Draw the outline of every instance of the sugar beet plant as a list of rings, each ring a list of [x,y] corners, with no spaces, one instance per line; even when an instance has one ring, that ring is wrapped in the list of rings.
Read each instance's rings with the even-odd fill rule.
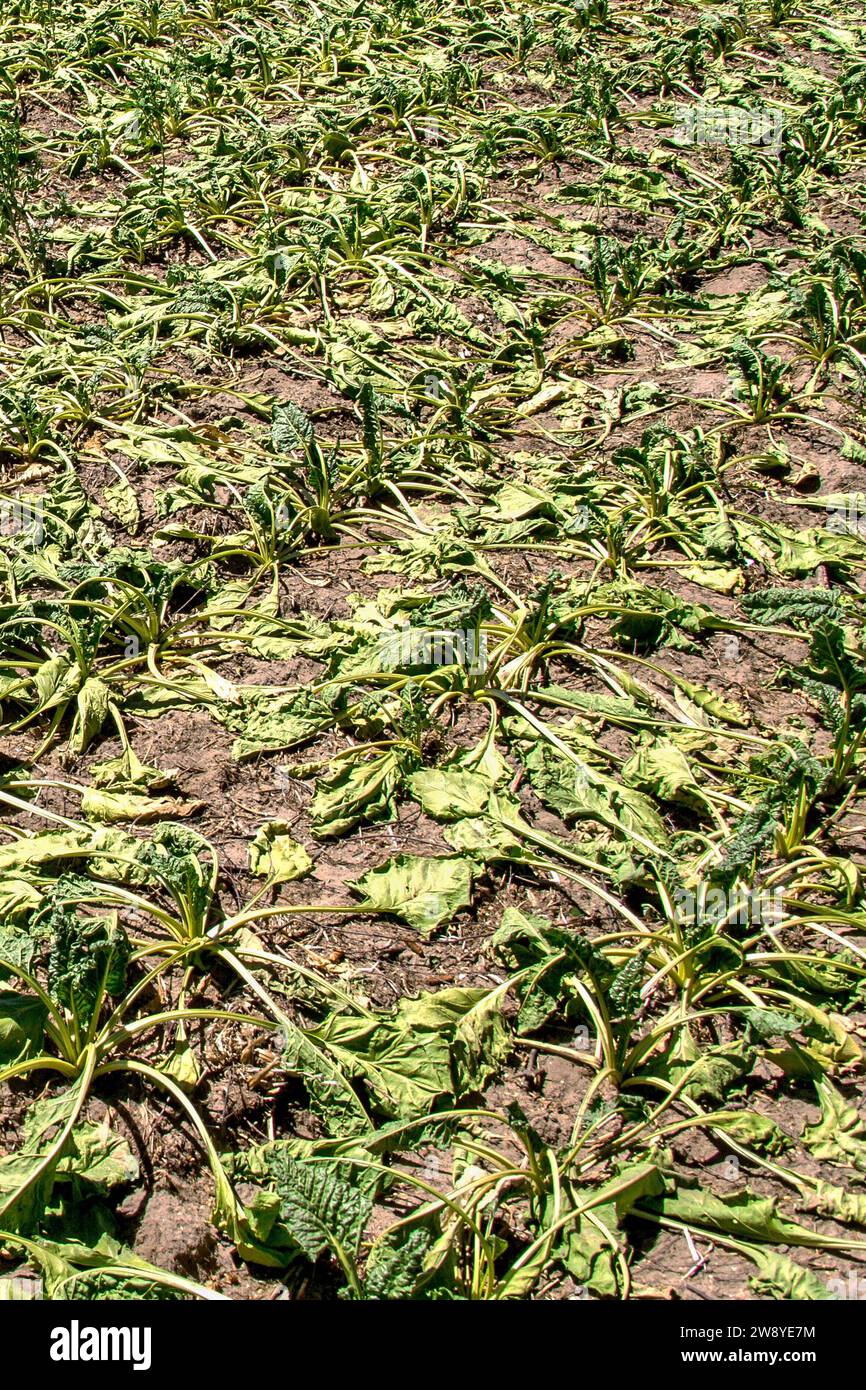
[[[0,1277],[30,1269],[51,1298],[341,1297],[361,1300],[688,1297],[722,1273],[739,1295],[827,1299],[850,1287],[866,1244],[864,1069],[866,746],[866,244],[863,237],[866,52],[861,5],[610,2],[190,0],[9,0],[0,19],[0,920]],[[195,1249],[160,1245],[159,1200],[184,1201]]]

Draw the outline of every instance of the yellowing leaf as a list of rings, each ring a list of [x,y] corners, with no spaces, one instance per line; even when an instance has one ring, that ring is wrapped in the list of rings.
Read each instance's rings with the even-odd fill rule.
[[[249,848],[249,863],[251,872],[259,877],[268,878],[277,883],[286,882],[301,878],[312,869],[312,861],[305,848],[290,835],[288,826],[279,821],[268,821],[261,826]]]
[[[471,903],[472,872],[470,864],[462,857],[429,857],[401,854],[380,867],[368,872],[350,886],[364,895],[364,907],[398,916],[420,931],[428,933],[444,922],[450,921],[457,910]]]

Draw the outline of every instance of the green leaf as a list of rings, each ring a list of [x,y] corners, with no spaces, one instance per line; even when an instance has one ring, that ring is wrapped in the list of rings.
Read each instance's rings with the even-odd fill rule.
[[[0,926],[0,958],[13,966],[18,966],[30,972],[40,943],[39,929],[21,925],[10,919],[4,926]],[[21,895],[13,901],[13,906],[21,908],[21,915],[27,914],[41,906],[42,898],[35,890],[25,891],[30,885],[22,885],[20,880],[8,880],[0,888],[0,897],[4,896],[2,890],[21,886]],[[0,966],[0,980],[9,978],[11,972]]]
[[[277,1194],[280,1199],[280,1214],[283,1225],[309,1260],[315,1261],[327,1248],[351,1257],[357,1255],[360,1240],[372,1212],[372,1197],[361,1188],[346,1181],[337,1164],[313,1160],[304,1163],[284,1155],[274,1175]]]
[[[314,435],[312,423],[301,408],[290,401],[274,405],[271,432],[271,442],[274,449],[282,453],[295,451],[304,454],[313,445]]]
[[[33,678],[38,700],[37,709],[46,712],[67,702],[79,689],[81,682],[81,675],[78,667],[62,656],[56,656],[44,662],[35,673]]]
[[[371,1300],[409,1300],[415,1296],[425,1266],[425,1262],[433,1244],[433,1234],[425,1227],[401,1228],[393,1235],[387,1234],[374,1245],[366,1270],[363,1290],[365,1298]]]
[[[745,1189],[720,1198],[709,1191],[704,1184],[678,1179],[676,1189],[645,1203],[650,1209],[684,1224],[693,1230],[715,1231],[746,1243],[755,1241],[816,1247],[833,1246],[834,1238],[823,1236],[779,1213],[775,1198],[758,1196]]]
[[[758,1268],[758,1273],[749,1280],[750,1287],[760,1296],[784,1300],[818,1301],[832,1299],[835,1295],[825,1282],[781,1252],[757,1248],[748,1251],[748,1257]]]
[[[70,1130],[84,1100],[84,1076],[54,1097],[41,1101],[30,1107],[25,1122],[23,1144],[17,1153],[0,1157],[0,1230],[23,1232],[33,1229],[42,1216],[54,1186],[57,1166],[65,1150]],[[56,1137],[49,1137],[51,1131],[57,1131]]]
[[[349,886],[363,895],[363,906],[374,911],[393,914],[425,934],[431,932],[444,922],[450,922],[457,911],[471,904],[472,870],[469,860],[456,856],[424,856],[401,854],[389,860],[383,865],[369,871]]]
[[[338,837],[363,821],[392,820],[395,814],[393,798],[401,779],[396,755],[389,752],[361,761],[341,760],[330,778],[318,784],[311,806],[311,831],[316,838]]]
[[[667,801],[691,805],[700,800],[696,778],[684,753],[669,738],[658,738],[640,748],[622,767],[622,776],[626,782],[644,792],[650,792]]]
[[[333,711],[325,701],[305,689],[299,693],[279,694],[254,690],[245,692],[242,687],[237,690],[242,705],[216,705],[213,712],[228,728],[239,735],[232,747],[232,757],[239,761],[255,756],[262,752],[288,749],[308,741],[330,727],[334,721]]]
[[[766,1116],[752,1111],[744,1110],[735,1115],[715,1116],[712,1121],[713,1127],[721,1130],[739,1143],[763,1155],[778,1155],[791,1146],[792,1139],[781,1130]]]
[[[120,996],[125,988],[131,946],[124,930],[118,923],[116,912],[104,917],[85,916],[57,903],[46,920],[52,934],[48,968],[49,991],[54,999],[88,1021],[99,1000],[102,991],[114,997]]]
[[[520,970],[524,976],[516,987],[521,1001],[516,1030],[522,1035],[533,1034],[557,1013],[562,1019],[587,1017],[575,985],[589,970],[602,987],[610,984],[614,970],[587,938],[574,931],[554,927],[544,918],[509,907],[504,910],[501,924],[490,939],[489,948],[512,969]]]
[[[139,1175],[139,1164],[128,1142],[123,1136],[113,1132],[106,1122],[98,1124],[81,1124],[74,1129],[56,1169],[57,1177],[73,1177],[103,1191],[107,1191],[114,1187],[136,1181]]]
[[[38,1054],[42,1044],[44,1029],[48,1014],[45,1005],[38,997],[11,991],[0,991],[0,1064],[5,1065]]]
[[[741,1041],[699,1048],[686,1028],[676,1033],[667,1052],[656,1058],[649,1069],[652,1074],[663,1076],[674,1084],[682,1084],[684,1094],[695,1101],[712,1100],[718,1103],[724,1102],[733,1086],[749,1073],[754,1063],[754,1050]]]
[[[70,748],[73,753],[78,754],[82,753],[101,729],[109,714],[110,690],[101,680],[95,677],[89,677],[84,683],[77,695],[77,712],[70,740]]]
[[[427,814],[438,820],[453,821],[469,816],[478,816],[486,809],[491,789],[491,781],[478,773],[456,768],[438,769],[426,769],[413,773],[409,778],[407,784],[409,790]]]
[[[818,1215],[861,1226],[866,1226],[866,1194],[856,1193],[821,1180],[816,1180],[815,1185],[808,1198],[808,1207]]]
[[[665,826],[652,800],[642,793],[602,773],[576,756],[571,758],[549,743],[539,739],[533,731],[531,744],[520,744],[520,756],[533,786],[543,801],[568,821],[586,819],[595,821],[632,839],[636,838],[651,850],[657,850],[666,845],[668,837]]]
[[[345,1010],[333,1013],[317,1028],[304,1033],[308,1054],[290,1041],[292,1063],[310,1086],[310,1072],[320,1106],[336,1093],[335,1084],[322,1088],[317,1079],[325,1074],[321,1060],[314,1060],[319,1049],[326,1051],[344,1083],[362,1079],[369,1093],[370,1103],[390,1118],[410,1119],[427,1114],[440,1102],[483,1087],[508,1051],[509,1036],[502,1010],[507,984],[495,990],[453,989],[401,1000],[393,1014],[361,1014]],[[359,1126],[343,1106],[342,1113],[326,1111],[336,1133],[357,1133]]]
[[[168,884],[176,900],[190,919],[190,928],[200,935],[206,926],[214,891],[216,868],[213,862],[213,850],[206,840],[189,827],[173,824],[161,824],[155,830],[150,841],[142,847],[137,857],[140,864],[152,872],[152,877]],[[201,854],[209,856],[212,862],[211,872],[207,873],[201,861]]]
[[[125,475],[103,489],[103,499],[108,510],[130,534],[135,534],[140,523],[141,515],[139,504],[134,490]]]
[[[615,1297],[620,1293],[616,1256],[621,1240],[620,1230],[622,1222],[639,1200],[659,1194],[664,1189],[664,1178],[654,1163],[638,1162],[625,1167],[612,1179],[596,1188],[571,1187],[568,1193],[568,1204],[577,1214],[553,1243],[552,1255],[561,1261],[577,1283],[604,1297]],[[545,1210],[545,1221],[551,1221],[555,1210],[554,1200],[549,1196]]]
[[[356,1135],[371,1128],[371,1121],[364,1104],[352,1084],[354,1076],[363,1074],[363,1068],[357,1066],[341,1052],[342,1040],[338,1034],[333,1045],[328,1028],[306,1032],[294,1026],[287,1030],[283,1059],[286,1069],[301,1077],[310,1098],[311,1108],[321,1121],[329,1135]],[[356,1042],[363,1046],[364,1026],[355,1020],[355,1027],[347,1023],[348,1040],[346,1044],[350,1051]]]
[[[854,1168],[866,1173],[866,1125],[853,1105],[849,1104],[826,1077],[814,1080],[821,1107],[822,1117],[818,1124],[806,1126],[801,1137],[801,1142],[815,1157]]]
[[[503,1015],[503,1001],[509,987],[507,983],[493,990],[453,988],[433,994],[422,994],[418,1000],[402,1000],[399,1009],[399,1016],[413,1028],[450,1035],[450,1051],[455,1091],[458,1096],[483,1087],[493,1076],[510,1051],[510,1034]]]
[[[675,679],[677,704],[681,704],[679,691],[697,708],[726,723],[740,727],[747,728],[751,722],[748,714],[739,704],[724,697],[714,690],[688,681],[677,675]]]
[[[453,1094],[449,1040],[443,1032],[414,1030],[403,1022],[399,1010],[397,1016],[367,1019],[348,1014],[333,1014],[311,1036],[328,1049],[345,1077],[362,1079],[370,1089],[372,1099],[380,1110],[390,1117],[406,1119],[425,1114],[442,1098]]]

